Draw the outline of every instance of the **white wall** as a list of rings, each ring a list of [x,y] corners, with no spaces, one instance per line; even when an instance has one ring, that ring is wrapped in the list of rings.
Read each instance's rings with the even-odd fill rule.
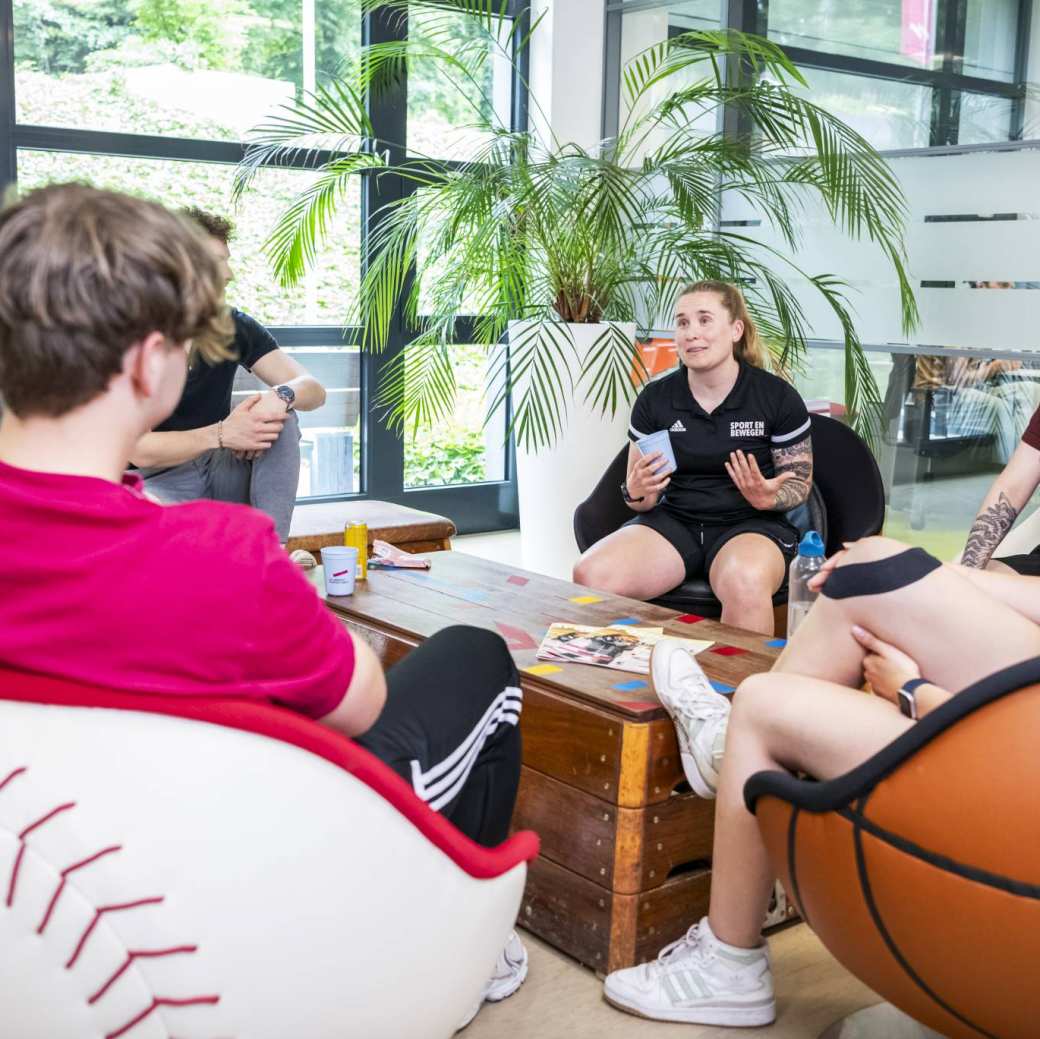
[[[600,139],[603,85],[604,35],[605,10],[601,0],[534,0],[531,21],[543,16],[532,38],[530,63],[531,91],[529,118],[531,127],[547,138],[546,122],[560,144],[575,143],[589,150],[594,149]]]

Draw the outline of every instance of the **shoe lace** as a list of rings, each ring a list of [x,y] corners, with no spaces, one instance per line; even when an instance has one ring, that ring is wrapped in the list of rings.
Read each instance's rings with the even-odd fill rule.
[[[694,955],[698,959],[703,961],[709,954],[702,941],[700,922],[690,927],[683,936],[662,948],[658,954],[656,963],[660,967],[666,967],[673,958],[685,955]]]
[[[690,703],[680,700],[676,705],[677,712],[683,715],[686,720],[704,722],[713,721],[729,714],[731,704],[722,696],[712,690],[712,698],[702,697],[697,699],[695,709]],[[693,686],[695,690],[699,691],[703,688],[698,676],[692,675],[683,683]]]

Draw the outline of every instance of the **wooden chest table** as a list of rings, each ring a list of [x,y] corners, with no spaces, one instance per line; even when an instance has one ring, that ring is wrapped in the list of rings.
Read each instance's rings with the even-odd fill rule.
[[[626,598],[597,593],[600,602],[581,604],[572,599],[593,594],[585,588],[455,552],[431,553],[431,571],[372,571],[351,597],[327,597],[327,604],[390,665],[421,641],[450,624],[463,623],[497,631],[505,638],[521,671],[523,770],[514,827],[539,832],[542,852],[529,871],[520,924],[597,971],[608,971],[649,959],[707,911],[714,805],[691,794],[683,776],[673,724],[642,675],[565,662],[549,675],[527,673],[548,625],[559,620],[599,626],[631,618],[681,637],[714,641],[698,658],[710,678],[731,689],[749,674],[769,669],[779,650],[764,637]]]

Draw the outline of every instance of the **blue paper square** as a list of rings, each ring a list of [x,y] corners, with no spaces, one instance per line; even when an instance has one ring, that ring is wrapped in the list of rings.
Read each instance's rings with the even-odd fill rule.
[[[616,619],[609,622],[609,626],[626,625],[639,625],[642,623],[638,618],[628,617],[624,617],[622,618]]]
[[[774,638],[776,639],[766,640],[765,644],[769,647],[774,647],[778,648],[786,645],[787,640],[782,638]]]
[[[614,689],[625,692],[648,688],[648,683],[641,680],[634,680],[626,682],[618,683],[613,686]]]
[[[713,680],[709,680],[711,685],[716,691],[727,695],[731,694],[735,691],[735,687]]]

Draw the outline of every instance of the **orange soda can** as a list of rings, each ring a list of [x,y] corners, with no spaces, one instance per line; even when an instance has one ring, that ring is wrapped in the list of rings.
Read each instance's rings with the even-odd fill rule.
[[[358,550],[357,560],[356,581],[367,580],[368,550],[368,533],[367,524],[359,522],[346,524],[344,535],[344,544],[348,547],[353,547]]]

